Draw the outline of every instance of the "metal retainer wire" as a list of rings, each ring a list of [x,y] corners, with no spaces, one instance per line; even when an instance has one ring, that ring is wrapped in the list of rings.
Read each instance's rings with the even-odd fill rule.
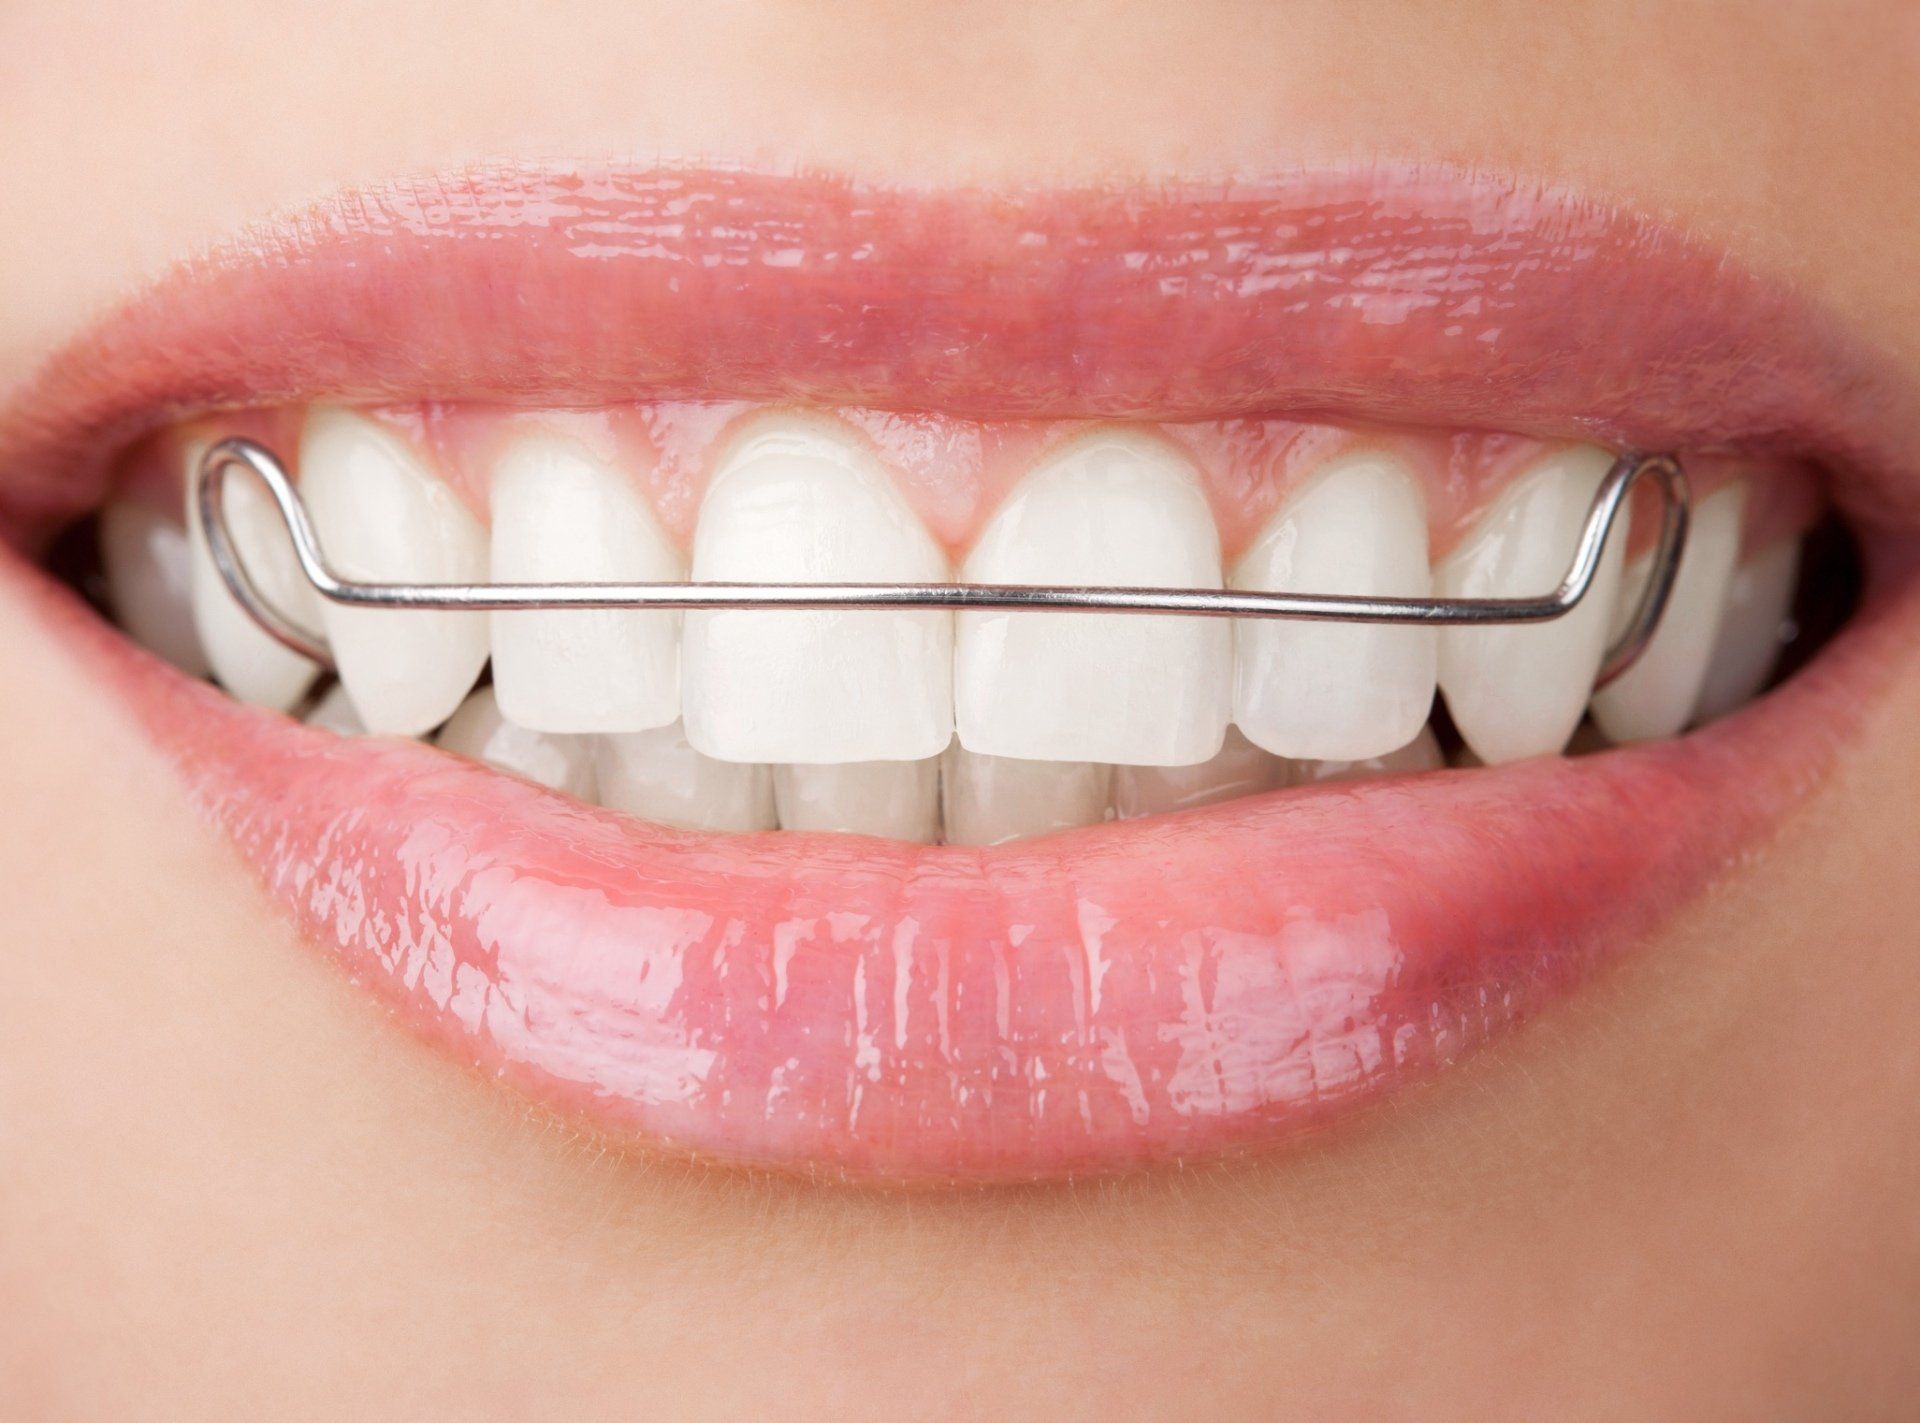
[[[1495,599],[1406,599],[1209,589],[983,584],[762,583],[720,582],[497,584],[420,584],[355,581],[342,576],[327,562],[302,501],[279,460],[261,444],[237,437],[213,445],[203,456],[194,481],[195,510],[211,557],[226,586],[249,617],[278,642],[328,668],[333,663],[324,637],[290,619],[261,595],[239,556],[225,518],[226,478],[240,470],[263,486],[286,528],[303,574],[321,598],[348,607],[485,611],[539,609],[939,609],[1115,613],[1451,626],[1539,624],[1565,616],[1579,606],[1597,576],[1609,534],[1642,479],[1652,482],[1663,502],[1661,527],[1648,582],[1632,619],[1603,657],[1595,688],[1617,679],[1645,651],[1666,609],[1687,537],[1691,495],[1679,462],[1672,455],[1621,454],[1596,491],[1568,571],[1556,589],[1538,597]]]

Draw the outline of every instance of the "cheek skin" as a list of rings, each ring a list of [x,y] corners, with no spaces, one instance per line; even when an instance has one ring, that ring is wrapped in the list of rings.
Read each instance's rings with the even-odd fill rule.
[[[1891,713],[1865,736],[1853,766],[1756,862],[1605,983],[1391,1111],[1272,1162],[1069,1189],[865,1196],[611,1156],[415,1046],[299,946],[210,838],[116,710],[22,619],[6,619],[0,653],[21,674],[0,709],[0,796],[9,807],[52,807],[0,825],[10,896],[0,919],[0,1115],[10,1138],[0,1195],[0,1280],[36,1306],[34,1328],[0,1327],[0,1372],[63,1404],[77,1397],[116,1417],[158,1385],[190,1416],[239,1416],[266,1369],[286,1396],[335,1417],[344,1398],[504,1417],[538,1359],[542,1399],[584,1415],[647,1395],[696,1416],[829,1416],[849,1398],[927,1415],[989,1358],[996,1388],[1046,1417],[1138,1407],[1170,1417],[1202,1386],[1227,1416],[1394,1393],[1443,1407],[1496,1376],[1518,1414],[1621,1407],[1651,1417],[1891,1396],[1911,1379],[1920,1267],[1904,1247],[1920,1133],[1920,1051],[1906,1021],[1920,978],[1909,944],[1920,905],[1900,847],[1920,760]],[[1920,666],[1909,665],[1890,709],[1920,698]]]

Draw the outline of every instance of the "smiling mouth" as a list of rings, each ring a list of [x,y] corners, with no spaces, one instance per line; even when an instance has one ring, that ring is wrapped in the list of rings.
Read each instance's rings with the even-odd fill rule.
[[[54,622],[175,763],[193,797],[309,937],[433,1042],[611,1135],[739,1162],[902,1181],[1036,1179],[1264,1148],[1442,1065],[1512,1026],[1679,911],[1816,789],[1909,625],[1911,494],[1893,476],[1916,428],[1909,402],[1818,318],[1711,253],[1567,195],[1425,171],[1320,174],[1226,192],[911,193],[749,174],[505,170],[358,195],[185,267],[56,360],[0,424],[0,507],[22,550],[89,515],[99,568],[83,579],[127,636],[16,563],[17,600]],[[181,519],[183,482],[212,442],[255,437],[287,463],[329,557],[350,576],[405,582],[715,581],[1074,584],[1473,599],[1550,593],[1619,451],[1675,450],[1694,486],[1692,534],[1656,639],[1626,676],[1595,692],[1604,653],[1646,584],[1654,519],[1642,500],[1576,610],[1543,626],[1437,628],[979,610],[365,610],[317,601],[257,488],[228,496],[234,538],[263,594],[325,634],[338,680],[250,623]]]

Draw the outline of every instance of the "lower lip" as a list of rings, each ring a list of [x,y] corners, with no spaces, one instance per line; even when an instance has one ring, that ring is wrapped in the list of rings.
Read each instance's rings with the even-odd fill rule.
[[[1166,819],[1118,824],[985,851],[803,835],[721,836],[664,831],[574,802],[411,743],[344,741],[234,703],[140,653],[54,585],[13,565],[22,594],[128,703],[210,817],[313,942],[441,1049],[603,1130],[666,1150],[783,1168],[898,1180],[1031,1180],[1267,1148],[1457,1059],[1563,993],[1674,912],[1817,788],[1910,621],[1884,597],[1811,667],[1747,712],[1679,741],[1594,757],[1292,791]]]

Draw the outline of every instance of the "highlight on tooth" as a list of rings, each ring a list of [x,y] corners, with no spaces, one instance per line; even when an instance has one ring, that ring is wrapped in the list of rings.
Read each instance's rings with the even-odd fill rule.
[[[946,610],[872,611],[696,609],[686,617],[681,650],[684,720],[688,741],[708,755],[728,760],[819,764],[927,758],[938,754],[952,734],[953,620]],[[873,453],[848,431],[813,417],[775,415],[742,432],[725,450],[702,502],[690,563],[694,581],[945,583],[949,577],[948,560]]]
[[[1802,576],[1800,528],[1766,524],[1763,480],[1735,476],[1693,495],[1678,463],[1547,441],[1480,481],[1472,503],[1436,472],[1443,434],[1291,441],[1252,478],[1219,467],[1237,455],[1204,431],[1119,422],[1059,426],[1012,445],[1013,464],[935,472],[972,495],[959,512],[868,425],[824,411],[769,409],[728,423],[696,460],[533,411],[510,416],[456,467],[408,427],[360,410],[305,411],[292,449],[223,442],[209,425],[179,446],[181,510],[145,495],[110,504],[99,521],[106,599],[128,634],[182,671],[332,737],[402,736],[673,832],[851,835],[979,847],[1128,820],[1189,813],[1682,735],[1761,696],[1793,631],[1789,610]],[[699,482],[673,486],[672,469],[700,468]]]

